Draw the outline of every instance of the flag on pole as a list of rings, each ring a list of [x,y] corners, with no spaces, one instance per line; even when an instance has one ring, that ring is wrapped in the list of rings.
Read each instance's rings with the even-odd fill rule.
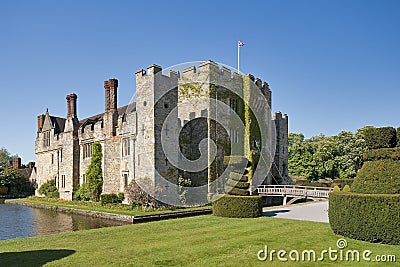
[[[239,48],[240,47],[244,46],[244,43],[239,40],[238,43]]]

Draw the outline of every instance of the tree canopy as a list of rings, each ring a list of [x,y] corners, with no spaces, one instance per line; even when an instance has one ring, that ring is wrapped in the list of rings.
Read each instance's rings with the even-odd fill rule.
[[[362,158],[365,147],[364,132],[365,127],[354,133],[347,131],[342,131],[337,135],[328,137],[323,134],[306,139],[302,133],[289,133],[289,174],[295,176],[301,176],[311,180],[316,180],[322,178],[354,178],[361,167],[363,162]]]

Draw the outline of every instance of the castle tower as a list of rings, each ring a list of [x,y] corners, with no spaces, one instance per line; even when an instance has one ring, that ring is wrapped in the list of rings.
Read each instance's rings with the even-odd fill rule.
[[[281,112],[276,112],[273,117],[273,120],[275,124],[276,130],[276,147],[275,154],[274,163],[272,167],[272,183],[282,184],[286,184],[288,180],[288,118],[287,114],[283,114],[283,116]]]
[[[177,97],[178,73],[171,71],[168,76],[162,74],[162,68],[154,63],[145,70],[140,70],[136,72],[136,102],[137,126],[136,143],[137,150],[135,162],[137,172],[136,177],[141,178],[148,177],[154,184],[162,187],[167,185],[161,181],[159,174],[172,182],[176,183],[177,175],[174,167],[168,160],[161,143],[161,138],[169,139],[173,129],[178,126],[178,119],[165,124],[164,136],[161,136],[163,124],[169,113],[172,117],[177,118],[177,111],[175,109],[178,101]]]

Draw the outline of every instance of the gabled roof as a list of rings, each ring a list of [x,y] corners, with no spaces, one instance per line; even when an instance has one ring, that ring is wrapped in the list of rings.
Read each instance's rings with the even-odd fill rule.
[[[80,120],[79,122],[80,126],[83,126],[89,124],[96,123],[103,120],[104,113],[101,113],[96,115]],[[118,108],[118,114],[121,115],[127,112],[130,113],[131,112],[136,111],[136,104],[135,102],[131,104],[123,106]],[[128,107],[132,110],[128,111],[127,111]]]
[[[53,116],[50,116],[51,122],[55,129],[55,133],[57,133],[64,132],[65,124],[66,119],[64,118],[57,117]]]
[[[19,170],[26,179],[29,179],[33,170],[33,168],[21,168],[23,169],[19,169]]]

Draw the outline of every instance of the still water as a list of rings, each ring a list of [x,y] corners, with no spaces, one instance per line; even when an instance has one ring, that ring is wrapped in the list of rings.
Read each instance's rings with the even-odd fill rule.
[[[40,235],[44,235],[58,233],[72,231],[122,225],[127,223],[117,221],[97,218],[74,214],[58,213],[54,211],[11,204],[0,204],[0,240],[5,240],[9,239],[26,237]]]

